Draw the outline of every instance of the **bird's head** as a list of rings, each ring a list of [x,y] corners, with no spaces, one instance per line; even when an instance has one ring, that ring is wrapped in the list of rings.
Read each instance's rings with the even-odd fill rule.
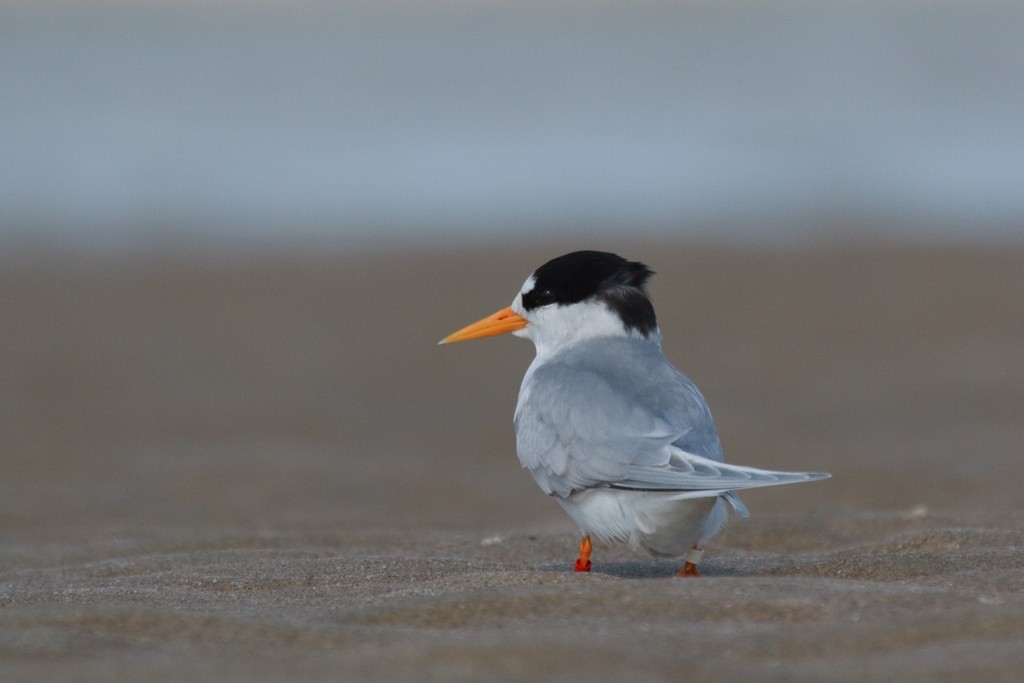
[[[654,310],[645,289],[645,282],[654,273],[646,265],[625,259],[612,253],[596,251],[577,251],[556,258],[544,264],[528,277],[511,305],[446,337],[441,343],[449,343],[511,332],[534,342],[539,354],[551,353],[591,338],[620,336],[640,338],[658,343],[660,339]]]

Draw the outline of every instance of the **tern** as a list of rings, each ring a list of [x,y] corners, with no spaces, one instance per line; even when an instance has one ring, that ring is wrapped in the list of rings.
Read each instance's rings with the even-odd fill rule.
[[[578,526],[582,535],[575,571],[591,571],[592,537],[604,543],[626,542],[657,557],[673,557],[685,560],[678,576],[698,576],[704,546],[725,524],[730,506],[741,518],[749,515],[736,490],[828,479],[827,473],[774,471],[726,464],[716,426],[706,402],[696,385],[665,358],[655,312],[645,287],[653,271],[645,265],[607,252],[578,250],[545,263],[528,277],[511,305],[442,339],[443,344],[508,333],[533,341],[537,352],[523,379],[514,416],[517,453],[521,465],[530,472],[542,491],[555,499]]]

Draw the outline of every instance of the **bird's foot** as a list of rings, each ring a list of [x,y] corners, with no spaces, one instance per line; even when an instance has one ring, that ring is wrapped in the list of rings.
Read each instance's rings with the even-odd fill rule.
[[[696,543],[692,548],[685,556],[685,562],[683,568],[675,575],[679,577],[686,578],[698,577],[701,575],[697,566],[703,556],[703,552]]]
[[[699,577],[700,573],[696,564],[686,561],[682,569],[677,572],[676,576],[686,578]]]
[[[592,548],[592,544],[589,535],[584,535],[581,541],[579,552],[579,556],[575,562],[575,572],[590,572],[592,565],[590,558]]]

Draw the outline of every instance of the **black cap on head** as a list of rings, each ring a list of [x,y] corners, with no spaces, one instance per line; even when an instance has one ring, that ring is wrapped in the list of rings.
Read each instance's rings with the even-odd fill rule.
[[[645,283],[653,273],[645,264],[627,260],[613,253],[596,251],[577,251],[552,259],[534,272],[535,281],[532,290],[523,294],[523,308],[528,311],[551,304],[567,305],[593,298],[604,302],[620,316],[627,330],[636,330],[646,336],[655,330],[657,325],[654,310],[646,294]]]

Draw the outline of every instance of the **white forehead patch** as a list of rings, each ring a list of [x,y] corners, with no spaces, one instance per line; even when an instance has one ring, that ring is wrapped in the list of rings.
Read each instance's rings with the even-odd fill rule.
[[[524,294],[529,292],[534,288],[536,281],[536,277],[531,274],[524,283],[520,291],[516,296],[511,306],[514,311],[522,316],[524,310],[522,306],[522,299]]]

